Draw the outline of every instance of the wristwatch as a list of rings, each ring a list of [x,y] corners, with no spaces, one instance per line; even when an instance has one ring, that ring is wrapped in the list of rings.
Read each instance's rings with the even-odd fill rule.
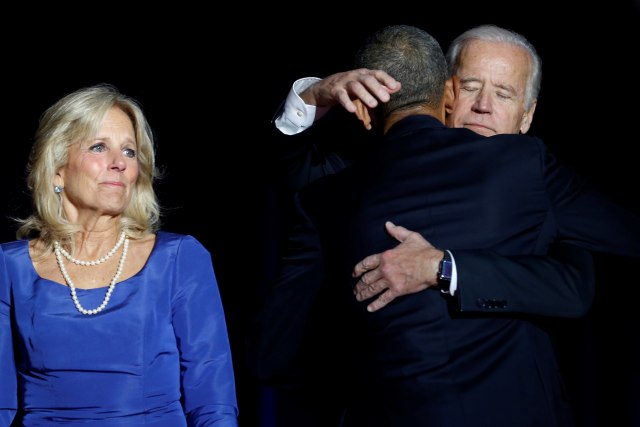
[[[438,288],[444,293],[449,294],[452,272],[452,262],[451,255],[449,251],[445,250],[442,260],[440,261],[437,276]]]

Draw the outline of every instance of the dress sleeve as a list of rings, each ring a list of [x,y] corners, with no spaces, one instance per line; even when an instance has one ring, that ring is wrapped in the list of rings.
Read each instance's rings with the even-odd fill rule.
[[[172,318],[181,360],[181,386],[188,425],[193,427],[216,426],[234,427],[238,425],[235,381],[225,316],[211,259],[209,252],[193,237],[187,236],[181,241],[176,260],[176,277],[179,282],[176,286],[172,304]]]
[[[13,343],[11,319],[11,308],[10,285],[4,254],[0,246],[0,427],[9,427],[15,415],[17,407],[17,384],[16,369],[13,348]]]

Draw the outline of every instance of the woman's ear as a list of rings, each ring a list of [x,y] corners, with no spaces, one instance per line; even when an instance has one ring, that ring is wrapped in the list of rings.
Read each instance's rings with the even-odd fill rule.
[[[62,172],[59,170],[56,174],[53,179],[53,185],[55,186],[64,187],[64,181],[63,176],[64,172]]]

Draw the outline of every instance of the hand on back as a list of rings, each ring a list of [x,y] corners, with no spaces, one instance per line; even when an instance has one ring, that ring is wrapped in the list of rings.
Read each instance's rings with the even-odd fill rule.
[[[444,253],[432,245],[418,233],[392,223],[388,221],[385,225],[390,235],[402,243],[393,248],[381,253],[368,256],[355,265],[352,275],[360,278],[354,289],[354,293],[358,302],[377,296],[379,296],[367,306],[368,311],[373,312],[385,306],[399,296],[415,293],[436,285],[438,265]]]

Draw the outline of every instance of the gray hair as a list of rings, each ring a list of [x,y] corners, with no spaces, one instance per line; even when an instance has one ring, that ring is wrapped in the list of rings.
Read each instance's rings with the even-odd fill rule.
[[[481,25],[466,31],[456,38],[451,44],[446,55],[449,68],[449,76],[452,77],[457,73],[460,63],[460,55],[464,47],[469,43],[476,40],[503,43],[509,44],[521,47],[529,54],[532,64],[525,91],[525,109],[528,110],[537,98],[540,90],[542,77],[541,60],[534,46],[522,35],[513,31],[493,25]]]

